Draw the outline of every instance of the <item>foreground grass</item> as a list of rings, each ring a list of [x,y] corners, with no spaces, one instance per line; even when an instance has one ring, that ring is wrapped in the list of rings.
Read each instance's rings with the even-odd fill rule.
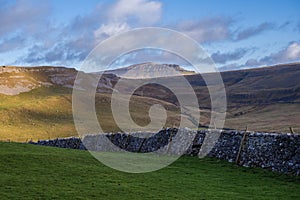
[[[300,199],[300,182],[299,178],[276,174],[260,169],[253,169],[238,167],[230,163],[213,159],[200,159],[193,157],[183,157],[168,167],[158,171],[144,174],[129,174],[113,170],[103,165],[96,160],[86,151],[37,146],[27,144],[7,143],[0,143],[0,199],[113,199]]]

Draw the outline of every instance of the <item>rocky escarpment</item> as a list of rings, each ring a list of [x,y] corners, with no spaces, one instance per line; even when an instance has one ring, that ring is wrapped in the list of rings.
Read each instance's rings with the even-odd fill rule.
[[[172,76],[185,75],[196,74],[194,73],[196,72],[187,70],[176,64],[163,64],[151,62],[147,62],[145,63],[137,64],[126,67],[121,68],[112,70],[108,70],[103,73],[105,73],[114,74],[120,77],[122,77],[132,79],[156,78],[159,77],[168,77]]]
[[[232,162],[236,162],[240,165],[247,167],[259,167],[283,173],[289,174],[300,175],[300,134],[269,133],[246,132],[229,130],[227,131],[222,131],[216,143],[208,154],[209,157],[214,157]],[[105,135],[112,143],[127,151],[144,153],[156,151],[157,149],[168,146],[168,154],[177,154],[182,147],[182,145],[173,145],[176,143],[172,143],[172,139],[176,136],[177,129],[166,129],[152,135],[146,139],[138,137],[141,133],[135,133],[129,134],[123,133],[109,134]],[[87,148],[83,145],[87,145],[89,150],[107,151],[111,151],[111,149],[105,149],[101,144],[100,140],[103,135],[90,135],[83,138],[82,140],[78,138],[73,138],[50,140],[31,142],[33,144],[60,147],[64,148],[85,149]],[[206,130],[198,131],[189,131],[185,130],[187,134],[195,134],[195,137],[192,143],[185,153],[186,155],[197,156],[201,148],[202,148],[204,139],[212,134],[212,132]]]
[[[73,88],[74,82],[76,78],[78,71],[72,68],[43,66],[41,67],[22,67],[4,66],[0,66],[0,94],[11,95],[16,95],[21,93],[30,91],[33,89],[44,86],[60,86],[64,87]],[[106,75],[101,77],[101,80],[99,81],[97,91],[99,92],[103,92],[112,91],[113,83],[117,81],[117,77],[113,75]]]

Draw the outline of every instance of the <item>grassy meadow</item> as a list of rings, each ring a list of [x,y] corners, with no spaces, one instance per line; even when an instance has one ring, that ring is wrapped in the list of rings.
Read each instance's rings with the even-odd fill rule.
[[[40,146],[36,146],[28,144],[12,143],[1,142],[0,145],[0,189],[1,199],[75,199],[120,199],[299,199],[300,195],[300,181],[299,177],[283,175],[256,168],[243,168],[227,162],[209,158],[203,159],[199,159],[196,157],[182,157],[174,163],[167,167],[157,171],[144,174],[130,174],[117,171],[105,166],[92,157],[87,151]]]

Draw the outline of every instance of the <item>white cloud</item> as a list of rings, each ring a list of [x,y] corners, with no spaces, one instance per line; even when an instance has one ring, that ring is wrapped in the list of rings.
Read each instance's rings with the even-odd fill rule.
[[[106,18],[107,18],[106,22],[102,23],[99,28],[94,31],[94,36],[96,40],[96,43],[104,39],[113,35],[121,33],[130,29],[135,26],[146,26],[155,24],[161,18],[161,14],[162,4],[156,1],[140,0],[120,0],[108,8],[108,11],[106,14]]]
[[[260,62],[261,63],[281,63],[286,62],[299,61],[300,59],[300,44],[297,42],[291,42],[287,47],[280,51],[276,53],[274,53],[261,59]]]
[[[236,37],[236,40],[243,40],[260,34],[266,31],[271,30],[275,28],[275,25],[272,23],[264,22],[257,26],[255,26],[249,27],[243,30],[239,31]],[[280,26],[285,26],[285,24],[284,24]]]
[[[273,53],[260,59],[251,59],[247,60],[245,64],[239,64],[235,63],[227,65],[220,67],[220,70],[225,70],[240,69],[257,67],[262,66],[266,66],[283,63],[289,63],[296,62],[300,61],[300,43],[296,42],[291,42],[288,46],[281,50],[275,53]]]
[[[156,1],[140,0],[130,0],[128,1],[120,0],[111,4],[102,5],[104,4],[99,4],[92,12],[85,16],[77,16],[72,22],[68,28],[73,32],[80,33],[77,35],[81,35],[86,32],[90,33],[94,33],[94,36],[99,37],[99,35],[103,35],[110,36],[121,32],[126,31],[132,27],[148,26],[157,23],[161,17],[162,4]]]
[[[162,3],[156,1],[140,0],[120,0],[114,5],[113,5],[111,10],[109,14],[109,18],[115,20],[113,21],[122,22],[129,20],[136,20],[138,24],[143,25],[152,25],[156,23],[161,17],[161,15]]]
[[[34,5],[34,3],[27,1],[23,0],[19,0],[14,3],[5,5],[0,7],[1,16],[0,19],[0,36],[13,32],[18,31],[18,30],[22,32],[31,34],[34,33],[39,32],[41,28],[45,28],[46,24],[45,22],[46,18],[49,14],[50,10],[48,3],[38,3],[38,5]]]
[[[230,24],[232,23],[232,19],[223,17],[214,17],[212,18],[208,18],[197,21],[184,21],[178,24],[177,28],[178,30],[183,32],[193,38],[199,42],[204,42],[222,40],[229,39],[231,35],[230,29]]]
[[[130,26],[126,23],[119,23],[115,22],[117,23],[102,24],[98,29],[94,31],[94,35],[97,40],[103,40],[103,39],[116,34],[126,31],[130,29]]]
[[[133,51],[119,57],[118,58],[118,59],[114,61],[112,68],[117,67],[123,66],[127,66],[138,63],[152,62],[173,64],[171,63],[177,64],[183,66],[189,66],[190,64],[185,60],[174,54],[173,53],[157,49],[143,49],[139,50]]]
[[[300,44],[296,42],[293,42],[293,43],[289,45],[285,51],[284,50],[283,55],[284,59],[300,59]]]
[[[6,38],[1,41],[0,39],[0,53],[5,52],[13,51],[14,50],[20,48],[20,46],[24,45],[24,42],[27,40],[23,37],[19,36],[14,36],[16,37]]]
[[[218,51],[212,54],[211,57],[214,61],[214,62],[223,64],[229,61],[238,60],[242,58],[249,50],[249,49],[242,48],[238,48],[233,51],[229,51],[221,53],[222,52]]]

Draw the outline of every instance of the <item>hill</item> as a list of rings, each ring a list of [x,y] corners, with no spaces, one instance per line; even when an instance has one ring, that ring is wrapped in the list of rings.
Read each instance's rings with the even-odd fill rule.
[[[300,113],[300,63],[293,63],[289,64],[281,65],[253,69],[221,72],[226,92],[227,100],[227,113],[225,125],[228,128],[243,129],[247,126],[249,130],[283,132],[289,132],[289,127],[293,127],[298,132],[300,132],[300,118],[298,117]],[[192,74],[194,75],[185,76],[196,92],[202,113],[201,125],[208,125],[210,117],[210,99],[206,84],[202,76],[210,77],[214,77],[214,74]],[[178,104],[177,100],[170,90],[161,86],[153,84],[148,84],[138,89],[135,94],[160,99],[174,104]],[[181,95],[187,95],[184,88],[177,88],[177,91],[181,91]],[[172,81],[176,82],[176,77],[172,77]],[[128,80],[127,85],[130,85],[132,80]]]
[[[23,92],[28,92],[36,88],[47,86],[58,86],[68,88],[73,88],[74,82],[76,78],[78,71],[72,68],[58,67],[45,66],[35,67],[24,67],[6,66],[2,66],[0,69],[0,94],[11,95],[15,95],[19,94]],[[99,81],[97,88],[97,92],[104,92],[104,93],[112,91],[113,84],[120,78],[112,74],[104,74]],[[89,74],[92,79],[94,74]]]
[[[248,105],[253,104],[258,105],[276,103],[300,103],[300,83],[299,79],[300,75],[300,63],[293,63],[295,64],[290,64],[267,67],[252,69],[222,72],[220,73],[225,86],[229,104]],[[198,97],[205,106],[209,107],[209,98],[206,96],[208,92],[206,88],[206,84],[202,76],[210,77],[214,77],[214,74],[194,74],[185,77],[193,87],[198,95],[200,92],[202,97]],[[167,98],[169,94],[166,89],[158,95],[155,92],[157,86],[149,85],[143,88],[143,92],[149,93],[148,95],[158,96],[161,98],[170,102],[175,99],[173,97]],[[176,81],[176,76],[171,79]],[[161,93],[166,93],[165,97]]]
[[[176,64],[162,64],[150,62],[146,62],[146,63],[137,64],[126,67],[116,69],[112,70],[108,70],[103,73],[108,74],[114,74],[118,76],[123,78],[136,79],[150,78],[157,77],[169,77],[179,75],[179,74],[184,75],[188,75],[195,74],[195,72],[194,71],[190,71],[183,68]]]
[[[1,169],[0,174],[0,187],[1,199],[34,199],[38,198],[47,199],[70,199],[75,197],[79,199],[237,199],[298,199],[300,195],[300,190],[299,177],[294,177],[270,172],[262,169],[254,168],[247,168],[239,167],[231,163],[214,159],[199,159],[196,157],[182,157],[174,163],[163,169],[154,172],[143,174],[131,174],[117,171],[105,166],[96,160],[86,151],[39,146],[27,144],[5,143],[0,143],[0,165]]]
[[[0,95],[0,116],[0,140],[27,141],[31,139],[35,140],[61,137],[78,136],[74,125],[72,111],[72,89],[56,86],[50,86],[33,89],[29,92],[19,94],[14,96]],[[175,121],[179,121],[180,117],[178,109],[175,105],[161,100],[145,97],[134,96],[131,100],[130,105],[130,112],[132,117],[135,122],[142,126],[147,125],[150,121],[148,113],[150,106],[154,104],[160,104],[167,109],[167,126],[172,126]],[[111,95],[107,93],[98,93],[96,96],[96,112],[102,128],[106,132],[114,132],[119,130],[113,119],[110,107],[110,99]],[[162,116],[156,116],[158,119]]]
[[[58,137],[77,136],[74,126],[71,105],[72,88],[77,73],[75,69],[59,67],[0,67],[0,140],[25,141],[29,139],[45,139]],[[244,129],[248,126],[248,130],[275,132],[289,132],[289,127],[293,127],[296,132],[300,132],[299,106],[300,102],[300,63],[289,64],[255,69],[224,72],[221,73],[226,90],[228,106],[225,127],[239,129]],[[148,114],[149,107],[156,103],[162,104],[168,111],[167,127],[177,125],[180,118],[177,99],[167,88],[154,84],[148,84],[135,91],[131,104],[132,117],[140,125],[147,125],[150,121]],[[112,117],[110,107],[110,96],[115,85],[119,79],[115,74],[104,74],[98,84],[96,99],[97,115],[105,131],[110,132],[119,130]],[[210,100],[205,82],[201,76],[210,76],[210,74],[193,74],[185,77],[195,89],[200,105],[201,115],[200,124],[208,125],[210,118]],[[132,83],[141,79],[127,79],[122,89],[126,90]],[[177,77],[161,77],[175,82]],[[184,87],[179,90],[185,92]]]

